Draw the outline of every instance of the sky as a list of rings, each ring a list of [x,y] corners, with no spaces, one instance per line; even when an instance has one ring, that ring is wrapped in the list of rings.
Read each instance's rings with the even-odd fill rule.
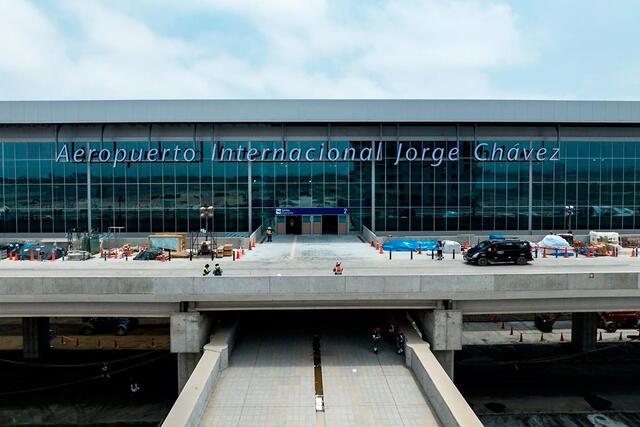
[[[457,1],[425,0],[0,0],[0,100],[69,99],[194,99],[349,98],[638,100],[640,96],[640,0],[463,0]]]

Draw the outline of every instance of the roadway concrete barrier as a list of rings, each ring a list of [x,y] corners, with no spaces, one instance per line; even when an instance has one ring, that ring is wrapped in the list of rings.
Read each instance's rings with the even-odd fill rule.
[[[431,351],[429,344],[420,338],[413,328],[409,327],[404,329],[407,340],[405,351],[405,362],[407,367],[411,369],[426,395],[441,423],[446,426],[481,427],[482,423],[473,411]]]
[[[189,426],[198,426],[210,396],[219,378],[221,371],[228,367],[229,357],[234,345],[237,326],[237,321],[217,329],[211,336],[210,343],[205,345],[203,354],[188,381],[178,397],[171,410],[163,422],[163,427]]]

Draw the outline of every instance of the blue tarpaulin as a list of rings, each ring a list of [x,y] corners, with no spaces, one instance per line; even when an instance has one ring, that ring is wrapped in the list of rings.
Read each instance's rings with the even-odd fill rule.
[[[419,241],[403,239],[395,240],[388,242],[383,245],[383,249],[386,251],[403,252],[418,251],[419,247],[423,251],[429,251],[437,249],[437,241]]]
[[[500,234],[491,234],[489,237],[490,240],[500,239],[504,239],[504,236]]]

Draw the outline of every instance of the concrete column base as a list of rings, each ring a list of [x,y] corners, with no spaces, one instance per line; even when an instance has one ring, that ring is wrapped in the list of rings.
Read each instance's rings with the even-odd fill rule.
[[[432,352],[451,380],[455,379],[454,378],[454,354],[455,354],[454,350],[436,350]]]
[[[45,355],[49,348],[49,317],[24,317],[22,321],[23,349],[23,359],[39,359]]]
[[[199,361],[201,357],[201,353],[177,353],[178,392],[181,392],[193,372]]]
[[[572,313],[572,335],[571,339],[574,350],[578,352],[585,352],[590,351],[596,348],[597,340],[597,323],[598,317],[597,313]]]

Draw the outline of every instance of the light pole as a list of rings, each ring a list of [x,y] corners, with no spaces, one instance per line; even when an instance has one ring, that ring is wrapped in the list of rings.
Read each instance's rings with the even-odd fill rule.
[[[570,205],[566,206],[565,207],[565,214],[568,218],[568,233],[571,234],[571,219],[574,214],[574,210],[575,210],[574,206]]]
[[[205,229],[206,233],[205,236],[210,233],[212,239],[208,239],[209,243],[209,249],[211,253],[211,259],[214,260],[213,237],[213,216],[214,206],[207,206],[209,207],[201,206],[200,209],[200,218],[205,218]],[[211,218],[211,230],[209,229],[208,224],[208,219]]]

